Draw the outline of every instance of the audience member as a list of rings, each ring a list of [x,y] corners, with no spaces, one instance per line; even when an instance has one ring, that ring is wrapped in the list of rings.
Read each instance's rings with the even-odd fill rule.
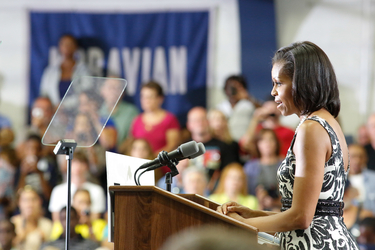
[[[91,199],[89,191],[85,189],[78,189],[75,193],[73,197],[72,205],[77,212],[79,219],[78,223],[75,228],[75,231],[80,234],[83,238],[92,240],[98,242],[102,240],[103,231],[106,225],[106,221],[102,219],[96,219],[92,220],[90,217],[90,213]],[[53,225],[53,229],[51,235],[51,240],[55,240],[59,238],[63,232],[63,227],[60,221],[55,221]]]
[[[240,154],[240,149],[238,143],[232,139],[232,138],[229,131],[227,119],[225,115],[222,111],[215,109],[211,109],[207,114],[208,123],[212,133],[213,137],[224,142],[229,145],[231,151],[227,153],[231,153],[236,156]]]
[[[96,249],[100,246],[98,243],[89,239],[84,239],[81,234],[76,233],[75,229],[79,221],[79,217],[77,211],[72,206],[70,216],[71,216],[70,223],[70,242],[69,249],[73,250],[92,249]],[[66,221],[66,207],[63,207],[59,213],[59,220],[63,228],[63,232],[60,237],[60,238],[54,241],[49,242],[42,245],[41,250],[64,250],[65,248]]]
[[[281,113],[277,108],[277,103],[272,100],[265,102],[262,107],[256,109],[247,131],[241,140],[240,145],[244,147],[247,151],[248,150],[251,156],[256,156],[256,150],[255,139],[257,134],[262,128],[266,128],[274,130],[280,143],[280,154],[285,157],[294,135],[294,131],[287,127],[282,126],[280,123],[280,117]]]
[[[9,146],[0,148],[0,220],[10,217],[11,213],[13,212],[14,206],[14,183],[16,168],[18,168],[19,164],[18,158],[14,149]]]
[[[54,107],[51,101],[48,97],[44,97],[43,96],[36,98],[33,103],[30,115],[30,125],[26,130],[26,134],[24,135],[24,139],[25,139],[31,134],[35,134],[41,137],[42,138],[47,129],[54,114]]]
[[[370,115],[367,121],[367,129],[370,140],[370,141],[365,147],[367,154],[368,158],[367,165],[368,169],[373,170],[375,170],[375,113],[371,115]]]
[[[80,92],[79,99],[79,103],[78,112],[86,115],[89,119],[96,133],[97,137],[100,135],[99,140],[100,145],[107,151],[115,152],[116,150],[117,134],[117,130],[115,125],[113,121],[109,116],[109,114],[103,116],[99,111],[99,108],[104,105],[102,99],[94,90],[88,91]],[[105,122],[106,126],[104,127]]]
[[[357,190],[358,194],[355,198],[357,202],[362,203],[364,208],[371,210],[375,215],[375,171],[371,170],[368,170],[366,166],[367,160],[366,149],[365,151],[364,147],[358,144],[353,144],[348,147],[349,151],[350,163],[349,179],[352,186]]]
[[[1,147],[8,146],[13,142],[14,138],[14,133],[11,124],[10,120],[6,117],[0,114],[0,150],[1,148]]]
[[[145,139],[133,139],[130,143],[128,150],[129,151],[124,153],[127,155],[143,159],[154,160],[155,156],[151,147],[150,143]],[[163,176],[163,171],[159,168],[155,170],[154,169],[155,183]]]
[[[187,168],[187,169],[183,171],[182,176],[183,190],[185,194],[197,194],[203,196],[207,196],[207,177],[205,171],[202,170],[193,166],[191,166]]]
[[[345,183],[344,198],[343,198],[345,206],[344,204],[343,216],[344,222],[348,229],[355,238],[359,236],[360,232],[359,227],[359,221],[367,217],[372,217],[373,213],[369,210],[363,208],[363,203],[357,202],[355,199],[357,194],[357,190],[350,184],[350,180]]]
[[[370,143],[370,139],[369,134],[367,128],[368,127],[364,124],[359,127],[357,131],[357,143],[363,146],[365,146],[369,144]]]
[[[39,97],[34,100],[31,110],[30,115],[30,125],[28,125],[24,131],[17,135],[18,138],[20,138],[20,142],[17,146],[17,151],[20,157],[27,149],[25,143],[30,135],[37,135],[42,139],[49,125],[54,114],[54,107],[51,101],[48,97]],[[53,147],[42,145],[42,151],[40,154],[45,162],[47,160],[50,165],[55,166],[56,164],[56,156],[53,152]]]
[[[271,249],[266,246],[258,244],[256,234],[248,234],[250,233],[239,229],[209,225],[205,225],[201,227],[194,227],[188,228],[168,238],[160,250],[235,250],[250,250]]]
[[[222,173],[217,187],[214,193],[208,197],[210,199],[221,204],[230,201],[234,201],[238,203],[251,209],[258,209],[258,202],[256,197],[247,193],[246,175],[241,164],[237,163],[231,163],[225,167]]]
[[[20,154],[20,168],[17,169],[16,173],[15,178],[17,190],[22,188],[27,185],[29,185],[34,188],[43,199],[43,208],[46,209],[50,198],[52,188],[56,185],[57,175],[56,166],[51,163],[47,158],[42,156],[42,147],[41,138],[37,135],[30,135],[27,139],[24,144],[24,150]],[[48,214],[45,215],[49,216]]]
[[[132,142],[128,152],[127,151],[127,155],[138,158],[151,160],[154,159],[155,156],[149,143],[146,139],[134,139]]]
[[[280,156],[280,144],[278,139],[275,133],[272,129],[261,129],[257,135],[255,141],[256,150],[256,154],[259,158],[253,159],[245,163],[244,168],[247,178],[247,190],[250,194],[255,195],[256,193],[256,187],[261,184],[263,188],[269,192],[279,193],[278,192],[277,170],[282,160]]]
[[[216,107],[223,112],[228,118],[229,130],[232,137],[235,141],[239,141],[240,139],[246,132],[255,109],[259,105],[257,102],[247,91],[247,84],[245,78],[242,76],[236,75],[232,75],[226,79],[224,89],[227,99]]]
[[[25,188],[19,191],[19,199],[18,203],[20,214],[12,217],[11,220],[14,223],[16,232],[15,245],[21,249],[34,250],[39,250],[42,243],[49,240],[52,227],[52,223],[51,220],[42,216],[42,202],[40,197],[36,190],[35,190],[30,186],[26,186]]]
[[[357,239],[358,244],[361,250],[375,250],[375,218],[371,217],[366,217],[368,218],[365,218],[359,222],[360,230],[360,234],[358,238]]]
[[[100,91],[101,95],[104,99],[104,103],[100,109],[100,115],[107,115],[113,110],[111,117],[115,125],[117,132],[116,146],[118,151],[121,145],[129,135],[130,128],[133,121],[139,112],[137,108],[133,105],[123,100],[122,97],[119,100],[119,96],[122,90],[122,85],[118,79],[113,79],[113,76],[108,76],[112,78],[107,80],[106,81]],[[116,106],[117,100],[118,102]]]
[[[92,203],[90,208],[91,212],[91,218],[96,219],[100,217],[101,213],[105,212],[106,204],[106,200],[104,192],[101,186],[87,181],[87,174],[89,167],[89,162],[87,156],[83,152],[76,150],[73,156],[71,168],[71,191],[72,197],[78,188],[87,189],[90,193]],[[67,199],[67,183],[62,183],[64,184],[57,185],[52,191],[51,197],[49,205],[49,209],[52,214],[53,221],[59,220],[59,211],[66,205]]]
[[[136,139],[141,138],[146,139],[150,144],[155,155],[164,150],[168,152],[177,148],[180,142],[180,126],[176,117],[171,113],[165,110],[161,107],[164,100],[164,96],[162,88],[157,82],[149,82],[143,85],[142,85],[140,98],[143,111],[144,112],[137,116],[133,122],[131,129],[131,137]],[[163,173],[167,172],[168,168],[163,168]]]
[[[14,224],[8,219],[1,219],[0,222],[0,249],[3,250],[20,250],[19,248],[13,247],[13,242],[16,236]]]
[[[56,106],[58,105],[68,89],[72,80],[73,79],[79,76],[85,76],[90,75],[88,70],[82,61],[77,61],[75,57],[78,46],[78,42],[75,37],[69,34],[64,34],[60,39],[58,44],[61,60],[58,65],[49,65],[44,71],[41,80],[40,91],[40,95],[43,96],[49,97],[53,104]]]
[[[192,139],[197,142],[201,142],[204,144],[206,151],[204,155],[192,159],[192,165],[206,169],[208,175],[209,181],[208,190],[210,194],[214,189],[220,176],[220,173],[223,168],[230,163],[234,162],[238,162],[238,156],[227,152],[231,152],[227,144],[217,139],[213,138],[208,124],[207,115],[206,109],[202,107],[194,107],[188,112],[187,119],[187,129],[190,131]]]

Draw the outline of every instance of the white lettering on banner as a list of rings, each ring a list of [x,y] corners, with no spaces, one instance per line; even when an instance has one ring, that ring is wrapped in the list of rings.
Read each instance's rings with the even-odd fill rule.
[[[88,56],[87,57],[87,64],[88,68],[92,74],[92,75],[101,77],[102,75],[103,77],[104,58],[104,52],[98,47],[89,47],[87,51]]]
[[[127,88],[127,94],[131,96],[136,94],[138,79],[142,84],[152,79],[159,82],[166,94],[186,94],[187,90],[187,61],[188,52],[186,46],[173,46],[168,49],[168,61],[166,54],[166,48],[160,46],[153,51],[148,47],[131,49],[127,47],[123,48],[121,54],[118,48],[114,47],[109,50],[107,70],[107,76],[121,76],[121,57],[122,55],[124,76],[128,83]],[[86,52],[81,48],[77,53],[77,59],[85,61],[89,69],[94,76],[103,76],[104,54],[103,50],[98,47],[89,47]],[[60,61],[60,56],[56,47],[49,48],[49,65],[57,65]],[[152,63],[152,54],[154,51],[154,57]]]
[[[167,69],[165,51],[163,47],[157,47],[155,51],[154,60],[153,74],[153,78],[152,79],[156,81],[160,84],[164,91],[164,93],[168,94],[167,77]]]
[[[122,50],[125,78],[127,81],[127,93],[130,95],[134,95],[136,91],[138,75],[139,71],[140,63],[140,49],[138,48],[133,48],[132,53],[129,48],[125,48]]]
[[[143,49],[142,56],[142,78],[141,83],[145,83],[149,81],[150,81],[151,63],[151,49],[147,47]]]
[[[179,93],[182,94],[186,94],[187,90],[187,51],[186,47],[181,47],[179,50],[177,47],[173,46],[169,49],[169,54],[170,76],[170,94],[175,94]]]
[[[111,48],[109,52],[107,68],[107,76],[114,76],[118,77],[121,75],[121,71],[120,56],[118,48],[114,48]]]

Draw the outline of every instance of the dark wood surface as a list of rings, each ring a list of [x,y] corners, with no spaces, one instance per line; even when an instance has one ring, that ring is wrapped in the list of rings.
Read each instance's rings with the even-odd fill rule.
[[[216,212],[215,210],[218,204],[198,195],[176,195],[154,186],[111,186],[109,189],[112,199],[112,206],[114,210],[114,236],[115,250],[157,250],[169,236],[188,227],[204,225],[205,224],[214,224],[229,227],[233,227],[242,229],[249,233],[249,237],[257,237],[257,229]]]

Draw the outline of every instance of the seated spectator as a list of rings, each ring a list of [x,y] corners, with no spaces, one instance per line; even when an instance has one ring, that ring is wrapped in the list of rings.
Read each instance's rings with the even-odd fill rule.
[[[18,158],[14,149],[8,146],[0,148],[0,219],[9,218],[14,209],[15,202],[14,197],[14,180],[16,170],[19,165]]]
[[[85,76],[90,75],[87,68],[82,61],[77,61],[75,56],[78,49],[79,48],[77,39],[73,36],[69,34],[65,34],[60,38],[58,46],[61,57],[61,61],[55,65],[50,65],[44,70],[41,81],[40,90],[40,95],[48,97],[56,107],[58,105],[68,89],[72,80],[80,76]]]
[[[252,195],[248,195],[247,191],[246,176],[241,164],[237,163],[231,163],[225,167],[222,173],[217,187],[214,193],[208,197],[210,199],[221,204],[229,201],[233,201],[248,207],[252,209],[258,209],[258,202],[256,197]]]
[[[100,246],[98,243],[89,239],[86,239],[76,232],[75,229],[79,221],[79,217],[77,211],[71,206],[70,221],[70,242],[69,249],[73,250],[92,249],[96,249]],[[41,250],[64,250],[65,248],[66,221],[66,207],[63,207],[59,213],[59,220],[63,228],[63,232],[60,237],[60,238],[54,241],[49,242],[42,245]]]
[[[3,250],[19,250],[19,248],[17,248],[13,247],[13,242],[16,236],[15,230],[15,226],[14,225],[10,220],[6,219],[2,219],[1,221],[0,219],[0,249]]]
[[[226,227],[222,227],[215,225],[204,225],[199,227],[192,227],[179,232],[167,239],[160,249],[161,250],[233,250],[247,250],[274,249],[258,244],[257,236],[248,233],[248,232],[235,228],[230,228],[230,230]]]
[[[102,239],[103,231],[107,223],[104,219],[99,219],[91,220],[90,216],[90,212],[91,200],[90,193],[85,189],[78,189],[73,196],[73,200],[72,205],[78,213],[79,221],[75,228],[76,232],[82,235],[82,237],[86,239],[90,239],[99,243]],[[60,221],[54,221],[53,228],[51,236],[51,240],[55,240],[59,238],[63,232],[63,228]]]
[[[6,117],[0,114],[0,150],[1,148],[1,147],[8,146],[12,143],[14,139],[14,135],[10,120]]]
[[[278,140],[274,131],[270,129],[262,129],[258,134],[255,141],[256,149],[256,155],[260,158],[253,159],[245,163],[244,168],[247,178],[247,190],[250,194],[255,195],[256,193],[256,188],[258,185],[262,185],[264,189],[271,191],[278,192],[277,170],[280,165],[282,160],[280,156],[280,145]]]
[[[125,154],[130,156],[139,158],[144,159],[152,160],[156,157],[153,152],[150,144],[149,143],[146,139],[133,139],[130,144],[130,146]],[[160,168],[155,170],[154,169],[155,183],[156,183],[164,174]]]
[[[248,93],[246,79],[242,76],[236,75],[232,75],[226,79],[224,89],[227,99],[218,105],[217,108],[221,111],[228,117],[228,121],[229,129],[231,136],[237,143],[240,139],[246,132],[252,118],[253,113],[255,108],[259,106],[258,102]]]
[[[91,212],[91,218],[96,219],[100,217],[103,212],[105,212],[106,204],[106,198],[103,189],[98,185],[87,181],[87,173],[89,169],[89,162],[87,157],[82,151],[76,150],[73,156],[71,170],[71,191],[72,197],[78,188],[87,189],[90,193],[92,203],[90,208]],[[59,211],[66,205],[67,199],[67,184],[63,183],[55,187],[52,191],[51,197],[49,205],[49,209],[52,214],[53,221],[59,220]]]
[[[162,108],[162,104],[164,100],[164,94],[161,86],[155,82],[150,82],[142,85],[140,99],[143,112],[134,119],[131,129],[131,138],[139,139],[140,138],[146,139],[150,143],[155,156],[162,150],[169,152],[177,148],[180,142],[180,126],[176,117],[171,113]],[[163,173],[167,173],[168,169],[163,167]]]
[[[214,189],[220,176],[220,173],[223,168],[230,163],[239,161],[239,156],[227,152],[231,152],[227,144],[217,139],[213,138],[208,124],[207,115],[206,109],[202,107],[194,107],[188,112],[187,119],[187,128],[191,134],[192,140],[203,143],[205,147],[206,151],[204,155],[195,158],[191,160],[192,164],[193,165],[199,168],[203,168],[206,170],[209,181],[208,188],[208,192],[211,193]]]
[[[349,179],[352,186],[358,191],[358,195],[355,198],[358,202],[362,204],[364,208],[370,210],[375,214],[375,171],[371,170],[368,170],[366,165],[367,159],[366,151],[363,146],[357,144],[353,144],[348,147],[349,151],[350,161]]]
[[[231,150],[230,152],[234,155],[239,156],[240,150],[238,143],[232,139],[228,128],[228,124],[226,116],[220,110],[212,109],[207,114],[208,123],[212,133],[213,137],[224,142],[229,145],[229,146]]]
[[[370,139],[368,131],[366,125],[362,125],[358,128],[357,133],[357,143],[363,146],[365,146],[369,144],[370,143]]]
[[[12,217],[11,220],[14,223],[16,232],[15,245],[21,249],[35,250],[39,250],[42,243],[49,240],[52,227],[52,223],[51,220],[42,216],[42,204],[41,199],[38,193],[31,186],[27,186],[23,189],[19,191],[19,199],[18,203],[20,214]]]
[[[122,90],[121,85],[116,79],[108,79],[103,86],[100,91],[101,96],[104,100],[104,104],[102,106],[99,110],[101,115],[107,115],[114,109],[110,117],[113,121],[115,125],[117,133],[116,146],[118,151],[120,146],[126,139],[129,135],[131,125],[133,121],[139,112],[136,106],[123,100],[124,93],[119,100],[119,96]],[[115,76],[107,76],[113,78],[118,78]],[[117,100],[118,102],[116,106]]]
[[[26,142],[28,138],[32,135],[36,135],[42,139],[49,125],[54,114],[55,109],[51,101],[48,97],[38,97],[33,102],[30,114],[30,125],[26,127],[26,129],[17,136],[21,138],[20,142],[17,146],[17,151],[20,157],[26,149]],[[57,165],[56,160],[56,156],[53,152],[53,147],[42,145],[42,151],[40,154],[43,159],[48,161],[49,165],[55,166]],[[57,177],[60,178],[60,176]]]
[[[48,97],[41,96],[41,97],[36,98],[33,103],[32,106],[30,114],[30,124],[31,125],[26,128],[26,134],[22,136],[25,141],[28,135],[33,134],[40,136],[42,138],[48,127],[54,114],[55,109],[51,101]]]
[[[357,237],[357,242],[361,250],[374,250],[375,248],[375,218],[371,217],[367,217],[360,221],[359,224],[360,230],[360,234],[358,238]]]
[[[48,203],[50,197],[52,188],[56,185],[57,174],[56,167],[49,160],[42,156],[42,147],[41,138],[36,135],[30,135],[27,139],[24,144],[24,149],[20,156],[20,168],[17,169],[15,177],[16,183],[16,190],[21,189],[27,185],[29,185],[38,192],[38,194],[42,196],[43,200],[43,208],[47,211]],[[44,214],[47,215],[49,218],[49,214]]]
[[[358,203],[355,199],[357,195],[357,191],[350,183],[348,180],[345,184],[344,199],[343,197],[344,202],[344,206],[343,215],[344,222],[348,229],[355,238],[359,236],[360,232],[359,227],[359,221],[367,217],[372,217],[373,213],[369,210],[363,208],[363,204],[362,203]]]
[[[249,152],[251,156],[256,156],[256,149],[255,140],[256,136],[261,129],[265,128],[274,130],[280,143],[280,154],[285,157],[289,148],[291,143],[294,136],[294,131],[287,127],[282,126],[280,123],[280,112],[277,108],[277,104],[273,101],[266,101],[261,107],[256,109],[254,113],[253,117],[246,133],[242,138],[239,145]]]
[[[183,185],[183,189],[185,194],[197,194],[203,196],[207,196],[207,189],[206,191],[207,185],[207,177],[205,171],[202,170],[193,166],[191,166],[184,170],[182,177]]]
[[[116,127],[113,121],[109,116],[109,114],[103,115],[99,114],[99,109],[103,104],[101,98],[95,91],[91,90],[87,90],[79,94],[79,103],[78,112],[86,115],[90,121],[90,123],[95,131],[96,138],[100,135],[98,139],[101,146],[107,151],[116,152],[117,132]],[[106,124],[106,126],[103,125]]]

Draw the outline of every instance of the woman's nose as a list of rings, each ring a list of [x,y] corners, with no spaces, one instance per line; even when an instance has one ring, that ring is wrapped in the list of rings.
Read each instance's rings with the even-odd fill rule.
[[[273,96],[276,96],[277,94],[277,92],[274,85],[271,91],[271,95]]]

